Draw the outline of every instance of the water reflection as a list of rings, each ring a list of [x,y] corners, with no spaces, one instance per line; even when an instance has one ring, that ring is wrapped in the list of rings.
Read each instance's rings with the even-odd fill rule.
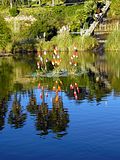
[[[48,130],[51,129],[50,120],[50,110],[49,112],[47,103],[42,102],[40,106],[39,107],[38,111],[37,112],[36,121],[36,125],[35,123],[37,131],[40,131],[39,135],[40,133],[41,137],[43,135],[47,135],[49,133]]]
[[[61,93],[64,92],[66,96],[67,96],[69,100],[73,99],[78,102],[83,102],[85,99],[88,102],[94,102],[101,103],[106,96],[112,92],[114,92],[114,96],[120,96],[120,78],[119,74],[120,69],[119,64],[119,55],[117,60],[112,54],[106,57],[97,57],[93,56],[89,63],[89,58],[87,58],[87,54],[83,55],[81,52],[82,59],[79,63],[80,67],[80,71],[86,70],[77,76],[72,75],[68,77],[53,77],[49,78],[33,77],[28,77],[33,70],[35,70],[34,66],[35,62],[34,61],[32,65],[32,60],[28,59],[29,60],[22,60],[18,61],[11,58],[5,59],[0,59],[0,129],[2,132],[5,126],[5,122],[6,118],[8,118],[7,122],[8,122],[10,126],[17,129],[18,128],[24,127],[25,123],[28,119],[28,116],[34,116],[35,120],[34,124],[38,135],[42,136],[50,133],[54,133],[58,137],[62,136],[66,134],[69,122],[69,113],[65,107],[64,109],[64,98]],[[29,102],[23,107],[27,110],[25,112],[21,104],[26,101],[27,98]],[[35,93],[36,88],[38,89],[39,95]],[[14,98],[13,102],[10,98],[12,94]],[[12,102],[12,107],[10,106],[8,102]],[[52,95],[52,101],[50,101],[50,96]],[[21,99],[22,95],[24,97]],[[54,97],[52,94],[54,93]]]
[[[20,104],[20,97],[18,101],[17,97],[17,93],[14,98],[13,105],[12,103],[12,108],[9,114],[8,119],[8,124],[9,124],[13,127],[17,129],[18,128],[23,127],[24,123],[25,122],[27,117],[26,113],[23,112],[22,107]]]
[[[63,108],[63,104],[62,97],[57,94],[53,99],[52,103],[53,105],[52,111],[51,112],[51,116],[52,128],[53,132],[57,132],[66,131],[66,126],[67,128],[69,120],[69,116],[67,110],[68,109]],[[60,136],[60,134],[57,135]],[[63,135],[65,134],[64,132]],[[62,134],[61,135],[62,137]]]
[[[45,135],[52,131],[52,132],[56,133],[56,137],[60,137],[64,136],[67,132],[66,129],[68,126],[69,118],[67,110],[63,108],[63,103],[61,97],[58,97],[57,99],[57,103],[56,100],[56,95],[53,99],[53,105],[52,109],[48,109],[48,107],[47,103],[42,102],[40,106],[39,107],[36,119],[36,129],[40,131],[40,135]]]
[[[7,110],[7,103],[4,97],[1,101],[0,99],[0,129],[1,131],[4,127],[5,122],[5,118]]]
[[[67,109],[64,108],[63,103],[62,97],[58,93],[60,90],[60,86],[56,88],[55,92],[56,92],[55,96],[52,99],[52,108],[49,108],[49,106],[47,102],[45,102],[45,96],[49,97],[48,96],[48,93],[45,94],[45,89],[42,85],[41,90],[40,97],[42,101],[40,105],[37,105],[36,100],[36,98],[32,91],[31,90],[31,95],[29,99],[29,105],[27,107],[28,112],[30,112],[30,114],[36,116],[36,120],[35,124],[37,132],[38,135],[42,136],[52,132],[56,134],[56,137],[61,137],[67,134],[66,128],[68,127],[69,117],[67,110]],[[59,91],[58,90],[59,88]]]
[[[38,106],[36,100],[36,96],[35,98],[34,94],[32,89],[29,93],[29,103],[27,107],[26,107],[28,112],[32,115],[35,115],[36,114],[38,110]]]

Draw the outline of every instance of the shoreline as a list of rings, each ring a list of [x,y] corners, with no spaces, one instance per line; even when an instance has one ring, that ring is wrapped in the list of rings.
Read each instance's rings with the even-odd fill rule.
[[[11,53],[0,53],[0,57],[9,57],[14,55]]]

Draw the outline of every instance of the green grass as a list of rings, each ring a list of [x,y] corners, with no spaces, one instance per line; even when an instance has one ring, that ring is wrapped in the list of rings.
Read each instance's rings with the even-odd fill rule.
[[[88,50],[92,50],[94,48],[98,45],[97,40],[91,37],[83,37],[79,36],[71,37],[73,36],[68,33],[64,33],[64,34],[57,35],[57,36],[52,38],[52,40],[47,42],[38,44],[38,47],[42,48],[42,50],[52,50],[53,46],[54,45],[58,46],[59,50],[64,50],[62,51],[67,50],[72,51],[74,50],[74,46],[79,50],[85,51]]]
[[[110,8],[109,17],[114,18],[120,18],[120,1],[118,0],[111,0],[111,4]]]
[[[107,41],[105,45],[105,49],[107,50],[116,51],[120,51],[120,28],[118,31],[114,31],[108,36]]]

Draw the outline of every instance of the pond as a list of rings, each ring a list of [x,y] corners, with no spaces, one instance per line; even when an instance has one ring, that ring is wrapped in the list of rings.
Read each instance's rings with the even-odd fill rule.
[[[116,60],[111,52],[111,56],[108,54],[101,56],[94,55],[92,61],[86,60],[88,61],[82,59],[81,68],[84,68],[85,72],[76,76],[75,75],[71,75],[63,77],[54,77],[48,78],[36,76],[33,76],[36,71],[36,60],[32,57],[19,57],[1,58],[0,61],[0,160],[14,159],[33,160],[33,159],[52,160],[67,159],[71,160],[75,159],[88,160],[94,159],[111,160],[120,158],[120,153],[119,151],[120,145],[120,77],[119,56]]]

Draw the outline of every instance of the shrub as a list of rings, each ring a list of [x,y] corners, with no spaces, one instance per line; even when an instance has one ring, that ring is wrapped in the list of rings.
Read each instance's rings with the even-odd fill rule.
[[[120,30],[116,31],[115,31],[111,33],[108,37],[107,41],[105,45],[105,49],[108,50],[116,51],[120,51]]]
[[[119,19],[120,15],[120,1],[118,0],[111,0],[111,3],[109,15],[114,18],[117,18],[118,17]]]
[[[8,28],[6,23],[4,19],[2,19],[4,18],[0,16],[0,47],[1,49],[5,48],[8,43],[10,42],[11,36],[11,30]]]
[[[10,14],[12,17],[15,17],[19,14],[19,10],[15,7],[14,7],[9,10]]]

